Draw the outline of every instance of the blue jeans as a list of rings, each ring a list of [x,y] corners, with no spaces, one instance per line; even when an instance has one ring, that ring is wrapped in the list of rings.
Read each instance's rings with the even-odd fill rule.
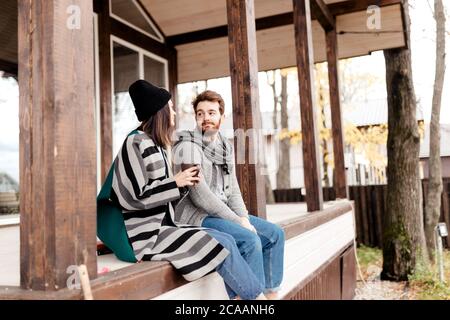
[[[245,300],[252,300],[254,299],[263,292],[263,286],[257,278],[241,255],[235,241],[232,236],[213,229],[206,229],[205,231],[214,238],[224,247],[230,252],[226,259],[215,269],[223,278],[228,295],[232,299],[238,295]]]
[[[203,220],[202,227],[214,229],[230,235],[234,238],[241,254],[253,272],[264,287],[264,293],[270,292],[274,292],[278,290],[283,278],[284,250],[285,237],[283,229],[278,226],[263,219],[250,215],[250,223],[255,227],[257,234],[231,221],[220,218],[212,217],[208,217]]]

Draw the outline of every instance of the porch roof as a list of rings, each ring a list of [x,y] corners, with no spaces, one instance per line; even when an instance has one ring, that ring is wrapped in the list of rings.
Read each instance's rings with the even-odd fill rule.
[[[227,22],[226,7],[226,1],[194,0],[140,0],[141,4],[145,7],[168,40],[174,43],[178,53],[178,82],[181,83],[225,76],[229,76],[228,39],[224,33]],[[405,46],[404,27],[400,1],[360,1],[338,0],[324,0],[332,14],[336,16],[336,28],[338,35],[339,58],[347,58],[369,54],[374,51]],[[257,31],[257,46],[259,71],[296,66],[294,29],[291,15],[293,8],[292,0],[255,0],[255,16],[258,30],[258,19],[265,18],[263,27]],[[317,20],[312,20],[315,63],[326,61],[326,51],[325,32]],[[367,6],[372,3],[378,3],[385,6],[381,8],[381,29],[370,30],[367,25],[368,16]],[[180,39],[194,39],[205,30],[210,34],[210,39],[180,44]],[[271,23],[275,26],[270,28]]]
[[[227,33],[226,1],[194,0],[138,0],[164,35],[167,43],[176,47],[178,54],[178,83],[229,76],[229,58]],[[369,54],[374,51],[405,46],[404,25],[400,1],[396,0],[366,0],[362,1],[346,0],[323,0],[328,6],[330,12],[336,16],[336,28],[338,35],[339,59]],[[257,20],[257,45],[259,71],[296,66],[294,29],[292,21],[292,0],[255,0],[255,16]],[[7,0],[0,3],[0,15],[6,19],[0,19],[2,30],[0,34],[0,68],[11,73],[17,73],[17,15],[13,14],[17,9],[17,0]],[[325,32],[317,20],[313,20],[312,25],[315,62],[322,62],[326,60]],[[367,25],[367,18],[371,15],[366,12],[367,4],[381,4],[381,29],[370,30]]]

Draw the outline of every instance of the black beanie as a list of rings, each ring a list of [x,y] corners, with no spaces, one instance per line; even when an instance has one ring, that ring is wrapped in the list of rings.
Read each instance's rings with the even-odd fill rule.
[[[138,80],[129,87],[129,93],[135,108],[135,112],[139,121],[143,121],[148,119],[155,114],[166,105],[171,98],[171,94],[166,90],[153,85],[145,80]]]

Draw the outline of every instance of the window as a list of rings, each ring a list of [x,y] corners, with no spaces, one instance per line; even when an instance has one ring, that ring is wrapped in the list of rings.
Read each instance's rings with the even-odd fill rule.
[[[162,87],[166,87],[165,78],[165,67],[163,63],[147,56],[144,56],[144,79],[157,86]]]
[[[163,36],[161,34],[155,26],[149,17],[147,12],[141,6],[136,0],[110,0],[110,15],[114,18],[145,34],[161,42],[164,42]]]

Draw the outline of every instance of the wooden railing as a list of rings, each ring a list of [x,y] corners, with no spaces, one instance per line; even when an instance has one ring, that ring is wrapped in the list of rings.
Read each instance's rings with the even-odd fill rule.
[[[14,214],[19,212],[19,205],[18,194],[15,192],[0,192],[0,215],[5,214]]]
[[[369,186],[349,186],[349,198],[354,201],[357,241],[358,243],[373,247],[382,247],[383,221],[383,217],[386,211],[386,207],[387,185],[371,185]],[[443,189],[440,221],[446,223],[450,231],[450,178],[443,179]],[[275,201],[279,203],[286,202],[304,202],[305,200],[300,189],[288,189],[284,190],[274,190]],[[323,188],[323,195],[324,201],[332,201],[336,199],[334,189],[332,188]],[[426,204],[426,196],[428,188],[428,180],[422,180],[423,200],[424,209]],[[450,247],[450,237],[447,237],[446,242],[447,247]]]
[[[175,269],[168,262],[147,261],[134,264],[100,275],[91,281],[91,286],[94,299],[98,300],[151,299],[187,283]],[[329,259],[317,269],[287,292],[282,299],[353,299],[356,281],[353,240],[339,250]],[[344,216],[352,210],[351,204],[346,201],[327,208],[312,215],[302,215],[279,223],[285,233],[285,239],[288,241],[311,231],[331,221]],[[83,299],[82,292],[78,289],[70,290],[66,288],[57,291],[25,290],[17,286],[0,286],[0,300],[11,299],[15,300],[20,299],[24,300]]]

